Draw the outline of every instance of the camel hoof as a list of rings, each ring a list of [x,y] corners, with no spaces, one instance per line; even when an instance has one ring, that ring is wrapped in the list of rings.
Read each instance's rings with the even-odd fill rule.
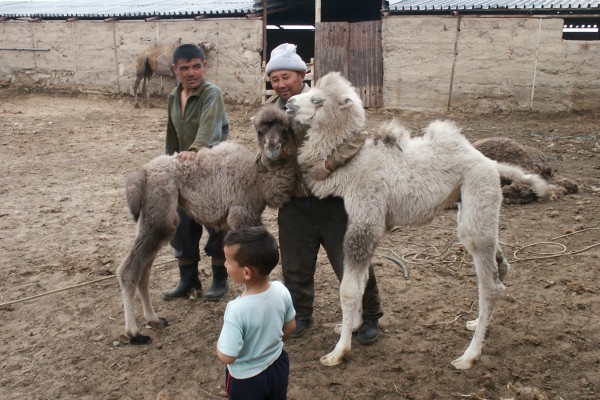
[[[477,327],[479,319],[474,319],[476,320],[468,321],[467,321],[466,325],[466,329],[470,331],[475,331]]]
[[[160,317],[158,322],[154,321],[149,322],[149,324],[152,328],[157,329],[159,329],[167,327],[169,325],[167,320],[161,317]]]
[[[327,366],[335,366],[341,363],[343,359],[344,358],[338,357],[336,357],[333,352],[321,357],[320,361],[322,365]]]
[[[151,343],[151,338],[148,336],[138,334],[135,337],[131,338],[129,343],[133,345],[147,345]]]
[[[476,360],[470,360],[463,356],[461,356],[461,357],[457,359],[452,361],[451,363],[456,369],[463,370],[469,369],[475,364]]]
[[[334,329],[334,333],[335,333],[339,335],[341,335],[342,329],[342,324],[337,324]]]

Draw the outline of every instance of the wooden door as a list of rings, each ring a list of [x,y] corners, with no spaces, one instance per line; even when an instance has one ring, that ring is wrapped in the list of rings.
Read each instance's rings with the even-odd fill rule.
[[[366,108],[383,106],[383,69],[381,31],[381,21],[364,21],[355,23],[341,22],[325,22],[316,24],[315,39],[315,79],[333,71],[339,71],[355,86]]]

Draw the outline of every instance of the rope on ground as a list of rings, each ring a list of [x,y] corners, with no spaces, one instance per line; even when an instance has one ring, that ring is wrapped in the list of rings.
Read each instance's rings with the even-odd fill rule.
[[[577,250],[567,251],[567,246],[558,242],[554,242],[555,240],[592,230],[599,230],[600,228],[594,227],[590,228],[587,228],[552,238],[548,241],[536,242],[514,249],[513,255],[514,259],[509,261],[509,263],[513,263],[530,260],[545,259],[577,254],[584,252],[600,245],[600,243],[596,243]],[[547,245],[551,245],[560,247],[559,251],[549,253],[545,252],[534,252],[530,250],[525,250],[527,248],[542,244]],[[525,251],[532,254],[536,256],[520,258],[516,255],[521,251]],[[504,245],[515,248],[516,246],[500,242]]]
[[[443,321],[427,324],[426,323],[425,327],[432,327],[438,325],[448,325],[458,321],[458,319],[471,313],[472,313],[474,306],[477,302],[479,300],[473,300],[468,311],[465,312],[457,315],[454,319],[447,321]]]
[[[207,395],[213,398],[220,399],[221,399],[228,396],[226,395],[222,395],[221,393],[217,395],[215,395],[209,392],[201,387],[200,386],[200,390],[204,392]],[[224,391],[223,393],[225,393]]]
[[[61,292],[81,287],[100,282],[114,278],[116,278],[116,274],[112,274],[112,275],[81,283],[58,289],[27,297],[3,303],[0,303],[0,308],[11,305],[17,303],[42,297]],[[176,260],[170,260],[160,263],[154,264],[153,267],[157,267],[174,261]]]
[[[592,230],[600,230],[600,228],[593,227],[580,230],[552,238],[548,241],[533,242],[520,247],[502,242],[499,243],[508,247],[515,248],[513,255],[514,259],[507,261],[513,263],[531,260],[552,258],[577,254],[584,252],[600,245],[600,243],[595,243],[580,249],[568,251],[567,246],[555,240]],[[456,246],[462,246],[460,242],[454,242],[456,236],[454,236],[442,252],[435,246],[429,246],[419,252],[404,254],[400,256],[390,249],[383,249],[393,254],[396,258],[381,254],[375,254],[388,259],[402,266],[403,270],[408,271],[406,264],[416,264],[443,265],[455,272],[459,270],[464,263],[467,252],[462,250],[462,256],[454,255],[446,255],[449,249]],[[557,251],[549,252],[535,252],[528,249],[539,245],[547,245],[560,247]],[[530,257],[519,257],[518,254],[522,252],[529,253],[535,255]],[[449,266],[458,262],[458,266],[454,268]],[[435,254],[430,254],[432,249]],[[405,279],[407,274],[405,271]]]
[[[375,255],[385,258],[393,262],[399,266],[403,269],[404,277],[406,280],[410,279],[410,272],[408,268],[405,263],[404,263],[398,258],[389,256],[384,254],[380,254],[376,253]]]

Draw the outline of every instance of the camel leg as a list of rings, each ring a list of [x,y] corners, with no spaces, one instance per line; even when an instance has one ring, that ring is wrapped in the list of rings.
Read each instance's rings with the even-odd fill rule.
[[[497,226],[500,197],[497,199],[498,209],[493,209],[494,200],[487,201],[477,200],[481,203],[485,204],[484,208],[465,213],[461,212],[458,224],[458,236],[464,246],[472,255],[478,280],[478,302],[479,310],[477,319],[467,322],[466,328],[475,332],[468,347],[462,356],[452,361],[452,365],[458,369],[469,369],[475,364],[481,354],[484,337],[492,316],[493,310],[501,293],[505,288],[500,280],[496,258],[499,249],[497,241]],[[486,226],[479,225],[479,221],[486,221]],[[485,207],[491,205],[490,212],[486,212]],[[462,205],[465,206],[464,195]]]
[[[333,351],[325,356],[321,357],[320,362],[326,366],[335,366],[342,362],[346,354],[350,353],[351,347],[351,340],[354,327],[357,320],[359,325],[361,320],[360,307],[368,275],[368,263],[362,268],[348,268],[345,264],[345,270],[340,287],[340,298],[343,317],[342,318],[340,337]]]
[[[131,274],[131,254],[119,265],[117,272],[117,276],[122,293],[125,317],[125,333],[130,338],[136,337],[139,334],[137,325],[135,319],[135,312],[134,308],[135,304],[135,295],[137,286],[135,282],[135,278],[130,276]]]
[[[143,308],[144,316],[147,322],[154,328],[163,328],[169,325],[166,319],[158,317],[154,310],[150,299],[149,290],[149,284],[151,273],[151,264],[145,268],[138,286],[138,289]]]
[[[149,77],[144,77],[143,86],[142,90],[145,97],[148,102],[149,102],[149,91],[147,90],[149,81]]]
[[[362,300],[359,304],[358,310],[352,313],[354,315],[351,319],[351,327],[352,333],[356,333],[359,329],[361,326],[363,321],[362,316]],[[340,336],[343,328],[343,324],[342,323],[335,325],[334,332]],[[363,292],[364,294],[364,289]]]
[[[131,250],[126,259],[120,265],[117,271],[117,274],[122,292],[125,316],[125,333],[129,337],[132,344],[149,344],[151,341],[150,337],[141,335],[135,320],[135,294],[137,289],[140,289],[140,294],[144,307],[144,315],[148,320],[147,310],[148,306],[152,310],[149,298],[148,287],[148,283],[142,284],[145,275],[149,277],[152,263],[154,256],[147,262],[142,261],[144,254],[141,254],[139,245],[141,241],[138,235],[135,240]],[[154,313],[155,321],[160,321]]]
[[[500,281],[503,282],[508,274],[509,270],[510,270],[510,266],[508,262],[503,255],[502,251],[501,250],[499,246],[496,251],[496,259],[499,277]]]
[[[339,341],[332,352],[322,357],[319,361],[326,366],[334,366],[340,363],[351,350],[351,344],[352,332],[358,328],[362,320],[361,311],[362,299],[368,278],[368,271],[378,239],[382,236],[383,232],[379,232],[370,225],[363,223],[349,224],[344,241],[344,271],[340,289],[340,297],[342,313],[342,323]]]
[[[137,104],[138,98],[138,92],[139,84],[142,78],[142,76],[140,75],[136,75],[136,80],[134,86],[134,98],[135,104]]]
[[[495,267],[495,260],[490,256],[494,253],[488,253],[486,258],[473,254],[478,277],[479,305],[479,314],[476,320],[467,322],[467,329],[474,330],[473,337],[468,347],[462,356],[452,362],[453,366],[458,369],[467,369],[472,367],[481,355],[482,347],[485,334],[490,322],[492,314],[500,294],[504,289],[504,285],[499,281],[497,273],[494,273]]]
[[[510,269],[510,266],[508,262],[504,257],[499,246],[496,251],[496,260],[498,273],[498,277],[501,282],[503,282],[507,275]],[[472,331],[476,330],[478,324],[479,318],[471,321],[467,321],[466,325],[466,329]]]
[[[166,326],[166,321],[159,318],[155,313],[151,304],[149,293],[149,285],[150,269],[155,258],[163,243],[167,241],[172,235],[174,228],[170,230],[160,230],[145,224],[144,217],[138,221],[138,232],[131,249],[127,256],[117,269],[117,275],[122,292],[125,315],[125,332],[132,344],[150,344],[151,338],[140,334],[135,320],[134,303],[136,289],[139,289],[140,295],[144,309],[144,315],[147,321],[157,327]]]

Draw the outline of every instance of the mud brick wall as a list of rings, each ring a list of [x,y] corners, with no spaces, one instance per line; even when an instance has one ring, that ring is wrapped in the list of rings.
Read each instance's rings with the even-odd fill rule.
[[[480,111],[484,112],[502,110],[571,111],[600,109],[600,69],[597,64],[600,57],[600,41],[571,41],[562,39],[563,18],[515,16],[511,17],[449,16],[389,16],[383,22],[384,82],[384,107],[395,109]]]
[[[121,21],[117,22],[83,21],[1,22],[0,28],[0,84],[12,84],[26,86],[39,86],[57,89],[72,89],[88,92],[117,93],[133,93],[137,55],[145,48],[158,41],[175,41],[181,37],[183,43],[213,43],[215,48],[207,55],[208,63],[206,75],[208,80],[220,86],[226,98],[239,103],[256,103],[260,100],[261,78],[262,21],[250,19],[215,19],[196,21]],[[176,85],[174,78],[163,78],[153,77],[149,82],[150,94],[167,93]]]
[[[383,19],[382,33],[384,64],[384,106],[391,109],[488,112],[517,110],[558,111],[598,110],[600,94],[600,41],[571,41],[562,39],[563,19],[555,16],[388,16]],[[136,56],[145,48],[157,41],[174,41],[181,37],[183,43],[211,43],[216,46],[208,55],[207,78],[221,87],[227,100],[240,103],[259,104],[261,96],[261,68],[262,20],[244,19],[209,19],[197,21],[121,21],[117,22],[85,21],[0,22],[0,81],[0,85],[40,86],[50,88],[108,93],[134,93]],[[149,93],[167,93],[176,84],[172,78],[155,78],[150,79]]]

